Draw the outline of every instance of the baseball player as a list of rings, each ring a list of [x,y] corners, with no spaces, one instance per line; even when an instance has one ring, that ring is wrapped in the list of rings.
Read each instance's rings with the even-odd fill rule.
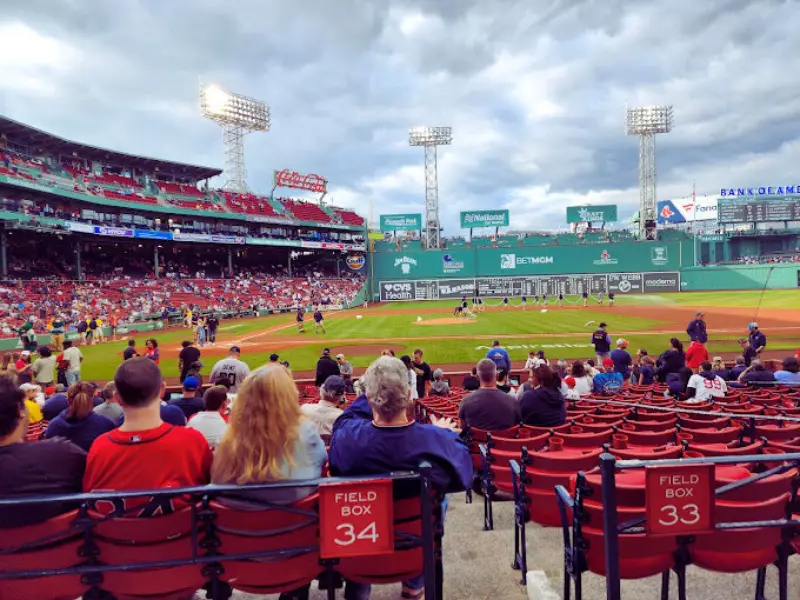
[[[609,292],[608,295],[608,303],[609,307],[614,306],[615,294],[614,292]]]
[[[480,312],[484,312],[485,311],[485,307],[483,301],[481,297],[479,297],[477,298],[478,302],[478,309]]]
[[[454,317],[462,317],[463,315],[463,307],[464,309],[463,303],[459,303],[454,309],[453,314]]]
[[[547,309],[548,296],[546,292],[542,294],[542,305],[543,309]]]
[[[323,314],[317,306],[314,312],[313,316],[315,324],[315,334],[318,334],[321,328],[323,334],[327,334],[324,325],[324,318]]]
[[[558,297],[558,301],[560,309],[561,308],[563,308],[564,298],[564,296],[562,292],[559,292]]]
[[[302,305],[301,307],[298,307],[296,315],[296,321],[298,329],[298,333],[305,333],[304,324],[303,325],[304,317],[304,313]]]
[[[503,306],[502,310],[505,311],[507,310],[509,302],[509,299],[506,295],[503,299]]]
[[[521,298],[521,307],[524,312],[526,310],[527,302],[527,298],[524,294]]]
[[[538,294],[535,294],[534,297],[534,303],[537,308],[540,302],[540,298]]]

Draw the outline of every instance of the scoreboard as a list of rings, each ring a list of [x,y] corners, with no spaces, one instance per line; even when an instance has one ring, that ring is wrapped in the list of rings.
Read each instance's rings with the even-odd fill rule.
[[[800,220],[800,196],[788,196],[744,202],[740,199],[720,199],[718,203],[718,222],[723,223],[728,223]]]

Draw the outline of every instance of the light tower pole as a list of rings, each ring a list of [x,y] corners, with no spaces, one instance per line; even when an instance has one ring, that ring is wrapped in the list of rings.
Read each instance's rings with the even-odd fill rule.
[[[270,127],[270,115],[269,108],[265,102],[229,92],[213,84],[201,84],[199,94],[200,106],[203,116],[217,123],[222,127],[225,152],[225,168],[226,180],[222,189],[243,193],[247,191],[243,141],[246,134],[255,131],[268,131]]]
[[[673,125],[673,105],[668,105],[650,107],[628,108],[626,116],[626,134],[639,136],[639,185],[640,195],[639,226],[640,240],[656,239],[657,200],[656,187],[656,172],[655,147],[656,135],[670,132]]]
[[[452,141],[452,127],[415,127],[409,130],[409,146],[423,146],[425,159],[425,181],[426,221],[425,228],[428,248],[441,248],[438,191],[437,145],[450,145]]]

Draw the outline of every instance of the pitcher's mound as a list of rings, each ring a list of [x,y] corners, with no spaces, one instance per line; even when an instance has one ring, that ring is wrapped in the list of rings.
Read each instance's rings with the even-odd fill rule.
[[[477,319],[465,318],[447,317],[449,318],[441,318],[418,321],[413,322],[414,325],[445,325],[454,324],[458,325],[465,324],[474,323]]]

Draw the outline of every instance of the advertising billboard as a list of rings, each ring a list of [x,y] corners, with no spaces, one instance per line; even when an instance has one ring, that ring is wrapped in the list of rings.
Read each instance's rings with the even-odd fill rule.
[[[468,229],[480,227],[504,227],[509,225],[509,210],[481,210],[479,211],[464,211],[460,213],[461,228]]]
[[[380,231],[387,231],[422,230],[422,215],[418,213],[416,214],[389,214],[380,216]]]
[[[589,223],[612,222],[617,221],[617,205],[593,205],[591,206],[570,206],[566,207],[567,223]]]

